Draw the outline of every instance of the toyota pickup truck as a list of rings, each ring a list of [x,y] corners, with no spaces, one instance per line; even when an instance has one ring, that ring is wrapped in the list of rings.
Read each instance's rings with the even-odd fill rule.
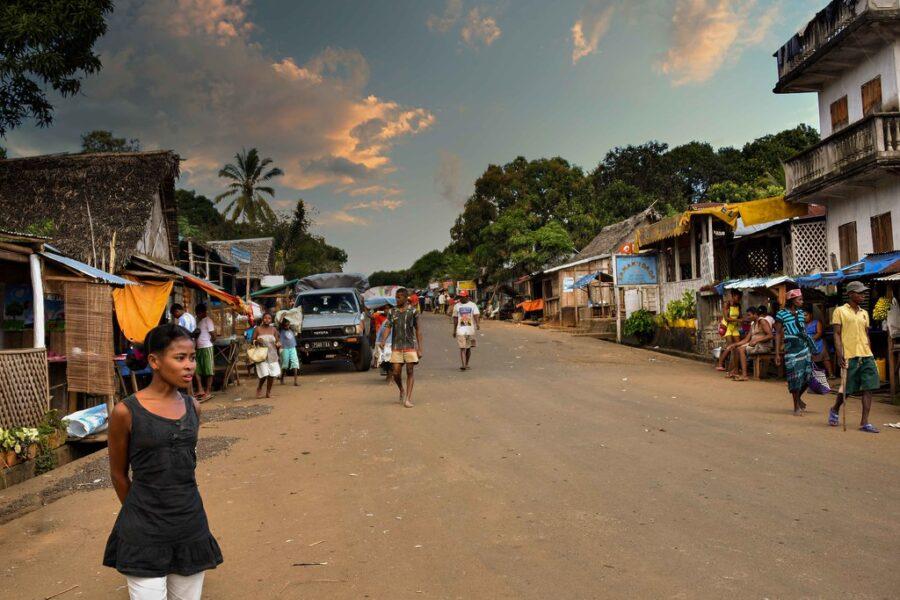
[[[350,360],[357,371],[368,371],[371,365],[372,353],[369,338],[371,325],[363,298],[357,289],[348,287],[340,288],[314,289],[301,292],[297,295],[296,306],[302,307],[303,315],[302,329],[297,348],[302,362],[307,364],[313,361],[337,358],[346,358]]]

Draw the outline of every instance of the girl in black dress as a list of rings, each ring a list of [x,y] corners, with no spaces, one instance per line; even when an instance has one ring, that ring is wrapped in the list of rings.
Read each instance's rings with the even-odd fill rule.
[[[131,600],[197,600],[201,598],[204,572],[223,562],[220,549],[210,530],[195,479],[196,453],[200,407],[193,399],[181,393],[179,389],[189,386],[195,371],[195,349],[191,334],[177,324],[165,324],[148,332],[144,346],[153,374],[151,384],[115,406],[110,419],[108,437],[111,477],[122,507],[107,543],[103,564],[115,568],[126,577]]]

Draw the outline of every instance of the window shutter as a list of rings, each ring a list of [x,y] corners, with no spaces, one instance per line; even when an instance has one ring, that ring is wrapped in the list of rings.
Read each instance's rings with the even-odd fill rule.
[[[871,217],[871,228],[873,244],[873,253],[889,252],[894,250],[893,245],[893,237],[891,217],[891,213],[883,213],[883,214]]]
[[[839,226],[838,230],[839,236],[839,243],[841,267],[849,265],[858,261],[858,253],[856,229],[856,221]]]
[[[865,116],[882,110],[882,95],[881,78],[879,76],[866,83],[861,87],[863,114]]]
[[[848,107],[848,103],[847,96],[844,96],[830,105],[832,130],[835,131],[849,124]]]

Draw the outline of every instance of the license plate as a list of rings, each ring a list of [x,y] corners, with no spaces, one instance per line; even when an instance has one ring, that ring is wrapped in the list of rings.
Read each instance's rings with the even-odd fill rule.
[[[319,349],[332,348],[333,346],[332,342],[324,341],[315,341],[310,344],[313,349]]]

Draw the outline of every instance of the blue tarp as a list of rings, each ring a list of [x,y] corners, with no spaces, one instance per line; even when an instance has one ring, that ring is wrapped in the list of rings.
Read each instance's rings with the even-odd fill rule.
[[[396,306],[396,299],[393,297],[378,297],[366,298],[365,303],[366,307],[372,309],[379,308],[385,305]]]
[[[835,272],[811,275],[797,278],[797,284],[801,287],[818,287],[828,285],[835,285],[845,281],[863,279],[881,274],[900,263],[900,251],[868,255],[860,261],[843,268]]]
[[[106,272],[71,258],[63,256],[50,252],[46,251],[39,253],[44,257],[54,262],[58,263],[94,279],[102,281],[108,284],[117,286],[134,285],[134,282]]]
[[[792,279],[786,276],[776,276],[774,277],[750,278],[734,280],[727,280],[716,285],[715,289],[718,295],[724,295],[725,289],[731,289],[742,290],[760,288],[767,288],[787,282],[793,282]]]
[[[578,289],[586,287],[600,274],[600,270],[596,272],[581,277],[574,282],[573,288]]]

